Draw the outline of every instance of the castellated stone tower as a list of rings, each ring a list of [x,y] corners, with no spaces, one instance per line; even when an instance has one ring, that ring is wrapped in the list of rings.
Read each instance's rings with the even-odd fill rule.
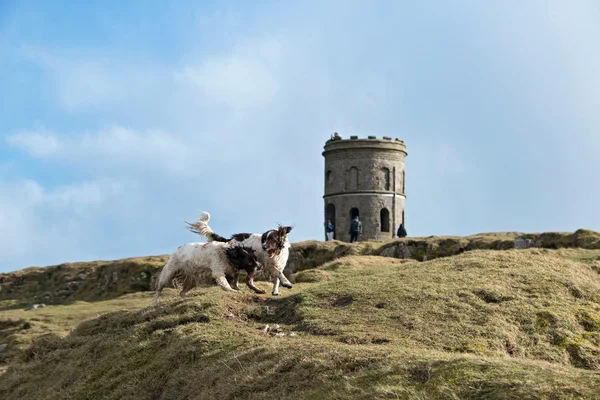
[[[348,139],[343,139],[335,133],[325,145],[323,155],[325,159],[325,179],[324,200],[325,222],[329,219],[335,224],[335,240],[350,241],[350,221],[357,214],[362,223],[363,233],[360,240],[381,240],[394,238],[400,223],[404,223],[405,197],[405,176],[404,161],[407,154],[403,140],[386,137],[379,139],[372,135],[365,139],[360,139],[356,136],[352,136]]]

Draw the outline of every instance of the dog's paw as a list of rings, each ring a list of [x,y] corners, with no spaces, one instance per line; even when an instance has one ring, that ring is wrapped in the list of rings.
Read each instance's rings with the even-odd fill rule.
[[[282,286],[284,286],[286,288],[291,289],[293,287],[292,284],[283,284],[282,282]]]

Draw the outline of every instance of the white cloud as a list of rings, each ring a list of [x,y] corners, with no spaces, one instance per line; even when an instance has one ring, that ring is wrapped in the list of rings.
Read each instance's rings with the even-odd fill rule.
[[[95,111],[111,109],[117,111],[125,104],[129,111],[136,110],[147,114],[147,109],[139,104],[159,106],[173,112],[173,105],[186,108],[187,94],[204,107],[212,108],[216,104],[223,104],[238,111],[270,104],[280,89],[281,68],[284,57],[284,46],[280,41],[272,39],[244,39],[226,51],[218,54],[211,54],[176,64],[130,63],[100,56],[74,56],[57,52],[50,53],[46,50],[31,46],[23,46],[20,52],[24,58],[42,67],[50,79],[57,103],[68,112]],[[157,116],[149,115],[151,119]]]
[[[38,158],[55,161],[67,165],[96,166],[120,168],[125,167],[158,169],[175,173],[183,173],[189,168],[189,164],[192,160],[192,150],[190,146],[176,136],[158,130],[138,131],[118,126],[114,126],[94,133],[66,134],[61,135],[44,131],[21,132],[8,136],[6,140],[9,145],[27,152],[31,155]]]
[[[236,46],[227,54],[207,57],[199,66],[184,66],[173,74],[179,82],[188,82],[196,86],[206,98],[205,101],[210,102],[217,101],[235,109],[243,109],[266,105],[272,102],[280,87],[279,67],[283,56],[283,50],[280,42],[273,40],[257,40],[245,42]]]
[[[127,77],[122,75],[127,74],[127,69],[115,62],[108,62],[99,60],[91,61],[78,61],[60,58],[41,49],[29,46],[25,46],[21,52],[23,56],[46,69],[53,79],[59,102],[63,107],[69,110],[74,110],[101,105],[107,102],[121,101],[127,93]]]
[[[60,82],[61,88],[60,100],[64,107],[73,110],[106,102],[114,102],[123,100],[129,87],[119,84],[126,80],[122,75],[119,80],[112,79],[116,71],[122,71],[121,66],[115,64],[111,65],[105,65],[90,63],[78,64],[64,68],[56,69],[57,78]],[[123,72],[117,72],[118,75]]]
[[[58,208],[66,208],[71,209],[72,207],[81,206],[87,207],[94,206],[100,206],[104,204],[108,198],[122,194],[124,189],[123,184],[108,180],[101,181],[85,182],[81,183],[59,186],[53,190],[43,193],[42,204]]]
[[[0,192],[4,193],[0,199],[0,204],[10,207],[12,203],[27,209],[38,207],[50,208],[56,211],[66,210],[69,211],[74,207],[82,206],[89,207],[102,206],[110,197],[121,195],[123,191],[124,187],[121,183],[107,179],[92,181],[85,181],[77,183],[61,185],[49,189],[43,187],[34,180],[27,179],[19,181],[0,181]]]
[[[9,145],[26,150],[35,157],[43,158],[51,156],[60,152],[61,150],[61,144],[54,134],[43,131],[37,132],[22,132],[9,136],[6,140]]]
[[[0,270],[18,269],[32,264],[45,265],[50,262],[60,262],[72,256],[84,256],[93,240],[87,240],[89,246],[79,246],[84,239],[100,235],[101,229],[89,223],[104,213],[103,207],[118,201],[124,194],[124,187],[121,183],[109,180],[88,181],[49,188],[42,187],[39,183],[33,180],[23,180],[19,181],[0,181],[0,235]]]
[[[41,67],[46,74],[47,79],[42,82],[50,85],[58,105],[69,112],[76,113],[87,111],[118,110],[124,103],[131,109],[135,109],[141,98],[145,104],[168,97],[168,91],[174,82],[167,67],[152,63],[129,63],[116,58],[104,57],[95,54],[91,56],[66,54],[62,49],[52,51],[32,46],[24,46],[19,50],[22,57]]]

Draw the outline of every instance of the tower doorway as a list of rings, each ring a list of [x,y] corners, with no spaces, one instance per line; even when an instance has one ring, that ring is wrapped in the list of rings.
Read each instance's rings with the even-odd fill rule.
[[[359,209],[355,207],[350,210],[350,218],[351,220],[355,218],[355,217],[359,217]]]

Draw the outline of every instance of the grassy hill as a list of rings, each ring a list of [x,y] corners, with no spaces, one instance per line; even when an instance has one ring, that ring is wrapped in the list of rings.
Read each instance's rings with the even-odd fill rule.
[[[0,274],[0,310],[9,307],[24,307],[34,303],[57,304],[71,304],[78,301],[93,301],[113,299],[124,294],[152,290],[160,270],[167,260],[168,254],[109,261],[103,261],[68,263],[43,268],[33,267],[6,274]],[[308,241],[293,244],[286,272],[293,282],[292,273],[317,267],[340,257],[352,255],[373,255],[422,261],[451,256],[474,250],[504,250],[514,248],[517,237],[531,240],[536,247],[552,249],[567,248],[600,249],[600,234],[589,230],[579,230],[573,233],[551,233],[533,234],[511,233],[491,233],[479,234],[466,237],[444,237],[408,238],[383,242],[346,243],[337,241],[328,242]]]
[[[421,261],[397,258],[399,242],[352,245],[314,242],[302,244],[296,255],[314,260],[335,249],[348,255],[309,269],[296,268],[294,289],[284,291],[280,298],[249,293],[229,294],[216,287],[194,289],[186,300],[178,298],[173,290],[166,291],[159,308],[148,307],[153,293],[145,291],[90,302],[78,301],[27,311],[11,307],[8,298],[0,318],[0,342],[10,345],[1,354],[11,361],[9,369],[0,376],[0,399],[58,398],[65,399],[256,399],[271,398],[352,399],[595,399],[600,397],[600,250],[575,246],[500,251],[471,249],[452,256],[445,241],[473,243],[474,239],[430,238],[424,252],[448,256]],[[270,284],[258,282],[266,290]]]

